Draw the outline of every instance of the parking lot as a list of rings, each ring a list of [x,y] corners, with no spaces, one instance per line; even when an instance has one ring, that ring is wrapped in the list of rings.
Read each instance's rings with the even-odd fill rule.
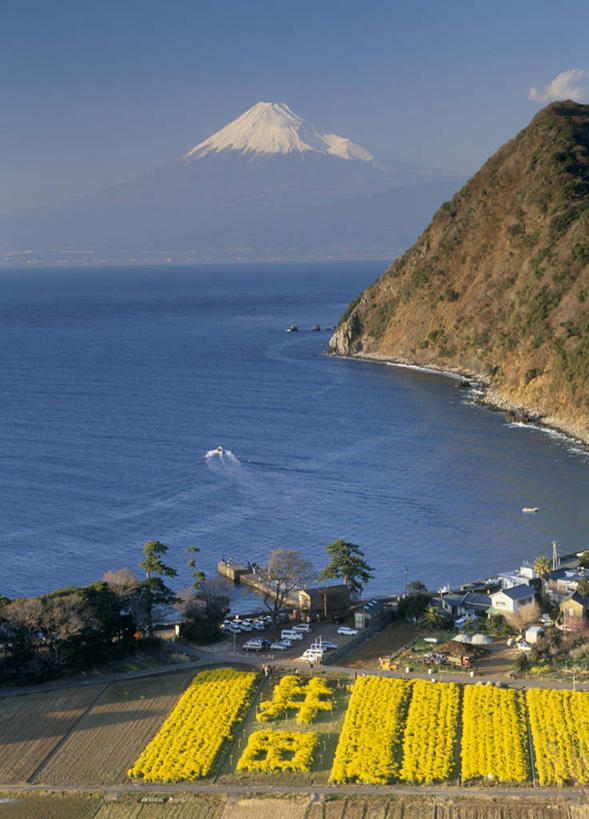
[[[252,630],[240,631],[233,634],[225,628],[228,640],[225,644],[229,651],[235,650],[236,654],[245,655],[261,655],[276,660],[281,659],[296,660],[315,643],[326,641],[340,647],[353,638],[353,635],[338,633],[338,629],[350,626],[346,624],[336,624],[329,622],[309,623],[310,631],[301,635],[302,639],[291,639],[291,645],[282,650],[275,644],[282,642],[281,637],[283,631],[292,631],[297,624],[297,621],[289,621],[274,625],[270,623],[263,630],[254,628],[253,624],[255,617],[231,621],[241,627],[240,621],[250,622]],[[264,646],[257,650],[253,648],[243,648],[257,638],[269,641],[270,645]]]

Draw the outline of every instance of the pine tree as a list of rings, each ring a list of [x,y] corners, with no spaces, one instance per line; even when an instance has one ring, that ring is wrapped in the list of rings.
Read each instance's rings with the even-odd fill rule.
[[[360,594],[372,576],[372,568],[363,560],[363,553],[357,545],[339,539],[325,547],[327,553],[330,558],[329,565],[320,573],[319,580],[342,578],[352,593]]]

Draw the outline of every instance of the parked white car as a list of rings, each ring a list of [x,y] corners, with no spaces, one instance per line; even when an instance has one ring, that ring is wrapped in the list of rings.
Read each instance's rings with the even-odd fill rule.
[[[347,626],[342,626],[337,629],[337,633],[340,634],[350,636],[354,636],[358,634],[358,630]]]
[[[294,630],[299,631],[303,633],[310,633],[312,630],[310,624],[306,623],[301,623],[294,626],[293,627]]]
[[[266,642],[258,638],[254,638],[247,641],[243,646],[243,650],[250,650],[261,651],[265,647],[264,642]]]
[[[300,632],[293,629],[285,629],[281,631],[281,639],[287,638],[291,640],[293,639],[300,640],[304,639],[303,633]]]
[[[271,644],[270,648],[273,650],[284,651],[288,649],[291,645],[289,641],[283,640],[285,641],[276,641]]]

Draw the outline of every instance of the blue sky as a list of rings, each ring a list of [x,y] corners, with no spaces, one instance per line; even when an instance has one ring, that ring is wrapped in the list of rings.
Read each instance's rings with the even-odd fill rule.
[[[579,101],[589,101],[585,74],[565,75],[547,92],[546,87],[565,71],[589,72],[589,5],[581,0],[553,3],[524,0],[412,0],[380,2],[349,0],[273,0],[215,0],[115,0],[91,3],[86,0],[3,0],[0,9],[0,211],[55,200],[130,178],[180,155],[259,100],[287,102],[296,113],[324,128],[351,138],[382,158],[471,174],[504,142],[525,126],[550,95],[576,87]]]

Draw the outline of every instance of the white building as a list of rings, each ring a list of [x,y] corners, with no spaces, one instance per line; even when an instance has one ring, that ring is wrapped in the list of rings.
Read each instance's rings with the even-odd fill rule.
[[[525,641],[531,645],[534,645],[544,632],[544,628],[538,625],[534,625],[527,628],[525,634]]]
[[[508,615],[515,614],[524,606],[534,602],[535,589],[525,584],[520,585],[498,591],[490,595],[492,607],[496,613],[500,613]]]
[[[535,579],[537,576],[532,564],[524,561],[520,567],[512,572],[506,572],[498,575],[498,579],[503,589],[511,588],[522,584],[529,585],[531,580]]]

